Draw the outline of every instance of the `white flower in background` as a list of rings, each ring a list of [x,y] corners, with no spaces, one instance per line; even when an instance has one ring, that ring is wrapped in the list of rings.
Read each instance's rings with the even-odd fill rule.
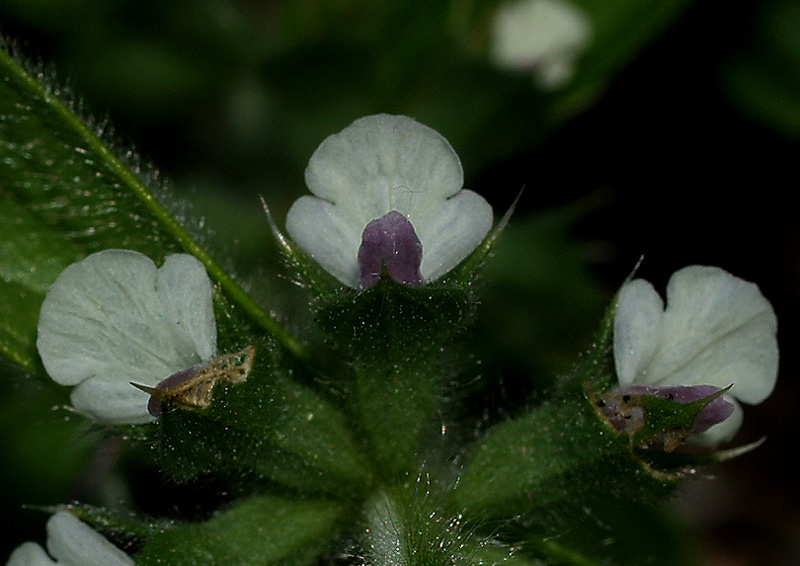
[[[131,382],[154,386],[171,375],[216,357],[216,324],[213,311],[211,283],[203,265],[193,256],[182,254],[169,255],[160,269],[147,257],[137,252],[125,250],[105,250],[91,255],[65,269],[48,290],[39,318],[37,346],[46,370],[53,380],[63,385],[76,386],[71,393],[71,402],[76,410],[98,422],[110,424],[140,424],[154,419],[147,411],[149,395],[132,386]]]
[[[523,0],[502,5],[496,12],[493,23],[490,55],[499,67],[535,73],[538,85],[545,90],[556,89],[566,84],[575,73],[576,59],[588,45],[591,38],[591,26],[590,19],[579,6],[567,0]]]
[[[135,562],[129,556],[87,525],[68,512],[61,511],[54,514],[47,522],[47,552],[37,543],[27,542],[16,548],[11,554],[6,566],[135,566]]]
[[[311,157],[305,173],[306,183],[313,195],[300,197],[287,213],[286,227],[289,235],[324,268],[347,286],[368,287],[378,280],[383,262],[392,278],[410,285],[421,285],[441,277],[463,260],[479,245],[491,228],[493,217],[490,205],[478,194],[462,188],[463,174],[460,161],[447,140],[434,130],[408,117],[381,114],[360,118],[340,132],[325,139]]]
[[[614,335],[614,355],[619,382],[622,388],[641,385],[656,388],[709,385],[722,389],[734,385],[723,397],[734,406],[733,415],[694,438],[702,444],[713,445],[729,440],[735,435],[742,421],[742,410],[737,400],[751,405],[760,403],[770,395],[775,385],[778,367],[777,320],[770,303],[761,293],[756,285],[736,277],[717,267],[689,266],[674,273],[667,285],[667,306],[649,282],[639,279],[626,283],[619,292],[615,314]]]

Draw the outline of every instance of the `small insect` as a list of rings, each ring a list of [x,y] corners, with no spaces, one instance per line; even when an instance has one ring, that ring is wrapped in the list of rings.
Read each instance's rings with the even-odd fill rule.
[[[163,380],[154,387],[131,383],[135,387],[151,395],[148,404],[148,412],[155,417],[160,417],[163,412],[164,404],[174,403],[184,407],[202,409],[210,405],[214,387],[220,381],[227,381],[232,384],[245,382],[253,366],[256,351],[255,346],[251,345],[241,351],[223,356],[206,364],[199,364],[176,373]]]
[[[596,405],[616,430],[626,435],[633,436],[644,427],[645,412],[644,408],[637,404],[634,396],[627,394],[623,394],[611,392],[607,392],[600,395],[595,401]]]

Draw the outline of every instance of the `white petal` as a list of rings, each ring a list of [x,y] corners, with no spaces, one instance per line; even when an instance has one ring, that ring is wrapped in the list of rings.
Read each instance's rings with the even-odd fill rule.
[[[431,205],[440,206],[445,199],[459,191],[463,184],[463,173],[458,157],[446,139],[434,130],[406,116],[379,114],[358,119],[340,132],[325,139],[311,157],[305,174],[307,185],[314,195],[345,209],[359,220],[361,230],[369,222],[394,209],[409,216],[414,224],[413,210],[423,214]]]
[[[151,422],[156,419],[146,410],[150,395],[126,382],[108,380],[100,377],[86,379],[73,389],[70,399],[73,407],[77,412],[97,422],[108,424],[140,424]],[[145,378],[137,378],[130,380],[136,383],[142,383]]]
[[[73,385],[95,375],[117,375],[126,381],[143,373],[169,375],[180,358],[170,351],[171,332],[165,332],[166,322],[162,315],[163,307],[155,291],[156,267],[150,259],[139,253],[122,250],[108,250],[91,255],[65,269],[50,288],[41,309],[37,345],[46,369],[54,380],[64,385]]]
[[[291,238],[326,270],[343,283],[352,287],[357,287],[359,283],[359,269],[357,255],[361,240],[361,233],[365,227],[360,225],[360,219],[348,217],[340,209],[329,202],[311,196],[303,196],[293,203],[286,217],[286,229]]]
[[[6,566],[57,566],[56,562],[51,559],[39,544],[32,542],[25,542],[14,550],[10,556]]]
[[[734,415],[693,439],[696,444],[715,445],[733,438],[742,422],[742,409],[735,399],[752,404],[762,402],[773,390],[778,370],[777,323],[773,309],[756,285],[736,277],[716,267],[691,266],[674,273],[668,284],[666,310],[650,283],[639,280],[626,284],[620,292],[615,315],[614,353],[619,380],[622,385],[636,384],[665,386],[711,385],[722,388],[735,384],[724,397],[734,405]]]
[[[482,197],[469,191],[462,191],[463,173],[458,157],[446,139],[434,130],[408,117],[381,114],[358,119],[339,133],[326,138],[312,156],[306,171],[306,183],[315,197],[302,197],[295,202],[287,215],[286,227],[290,236],[321,265],[346,285],[357,287],[359,282],[358,252],[363,231],[368,223],[394,210],[404,214],[411,222],[423,246],[422,276],[427,280],[436,279],[454,267],[479,245],[491,227],[492,209]]]
[[[204,266],[196,257],[186,254],[175,254],[167,257],[162,267],[157,271],[156,288],[163,301],[168,320],[176,326],[191,343],[191,349],[198,354],[202,361],[209,361],[215,357],[217,344],[216,325],[213,309],[212,286]]]
[[[50,554],[66,566],[136,566],[129,556],[109,542],[101,535],[69,513],[62,511],[53,515],[47,523],[48,540],[47,545]]]
[[[635,382],[644,385],[652,384],[655,377],[648,372],[649,364],[660,346],[661,332],[664,305],[662,299],[650,283],[641,279],[636,279],[625,284],[619,292],[615,311],[614,332],[614,357],[619,381],[622,386],[628,386]]]
[[[435,280],[454,268],[472,252],[483,240],[491,228],[493,220],[492,207],[478,194],[468,190],[462,190],[447,200],[445,206],[436,217],[431,218],[426,222],[411,222],[415,227],[419,226],[417,234],[422,244],[423,258],[420,269],[421,275],[425,281]]]
[[[533,70],[545,63],[566,59],[571,59],[588,45],[591,35],[591,23],[584,11],[574,3],[564,0],[524,0],[505,4],[496,12],[492,33],[492,57],[499,66],[521,70]]]
[[[724,398],[734,406],[734,412],[724,421],[713,426],[706,431],[699,434],[690,436],[687,442],[694,445],[714,447],[724,442],[732,440],[740,428],[743,421],[743,411],[741,405],[732,397],[725,395]]]
[[[650,366],[650,370],[659,377],[659,384],[676,384],[684,385],[707,384],[722,388],[734,383],[730,395],[750,404],[762,402],[773,390],[777,376],[778,354],[776,335],[777,323],[773,309],[756,285],[735,277],[721,269],[713,267],[691,266],[676,272],[670,280],[667,290],[667,305],[660,351]]]
[[[146,396],[131,387],[129,381],[153,386],[170,375],[201,361],[201,356],[213,357],[215,336],[210,288],[204,270],[186,256],[172,256],[160,271],[149,258],[139,253],[126,250],[108,250],[93,254],[63,271],[49,290],[42,306],[38,327],[37,347],[48,374],[58,383],[71,386],[93,378],[92,386],[75,390],[73,400],[90,415],[106,415],[108,422],[120,422],[122,415],[141,414],[126,404],[144,396],[142,411],[146,410]],[[100,405],[106,400],[111,404],[104,408]],[[186,288],[178,289],[181,282],[186,282]],[[110,411],[120,411],[116,418]],[[101,388],[99,381],[108,382]]]

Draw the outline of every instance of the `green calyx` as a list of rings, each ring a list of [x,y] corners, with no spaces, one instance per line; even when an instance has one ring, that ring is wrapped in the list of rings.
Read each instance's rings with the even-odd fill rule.
[[[179,400],[170,401],[159,420],[158,452],[162,466],[176,479],[184,480],[203,475],[263,477],[288,487],[314,493],[324,492],[352,496],[369,484],[369,471],[364,457],[351,437],[345,415],[324,395],[289,378],[284,361],[272,342],[258,345],[252,369],[238,382],[220,379],[215,386],[207,407],[192,406]]]
[[[445,381],[454,371],[446,365],[448,351],[457,335],[465,329],[474,311],[474,298],[458,286],[427,286],[415,288],[384,278],[366,290],[343,293],[332,301],[320,301],[316,319],[336,349],[347,362],[345,385],[354,421],[366,436],[369,451],[380,472],[390,476],[411,469],[421,439],[429,425],[440,401]]]

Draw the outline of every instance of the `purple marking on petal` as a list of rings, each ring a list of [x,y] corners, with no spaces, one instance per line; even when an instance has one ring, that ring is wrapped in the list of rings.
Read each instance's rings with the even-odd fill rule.
[[[196,364],[184,370],[175,373],[158,383],[155,387],[156,389],[167,390],[174,388],[188,381],[197,375],[205,366],[205,364]],[[148,401],[147,411],[154,417],[160,417],[163,412],[162,402],[153,395],[151,395]]]
[[[380,278],[383,264],[391,277],[401,283],[416,287],[424,285],[420,271],[422,257],[422,245],[410,221],[401,212],[391,211],[382,217],[367,224],[362,235],[362,241],[358,251],[358,259],[360,270],[360,285],[365,288],[372,287]]]
[[[685,404],[693,402],[710,396],[719,392],[721,388],[708,385],[688,386],[677,386],[659,387],[640,385],[631,385],[620,390],[618,394],[647,394]],[[690,434],[699,434],[706,431],[711,427],[724,421],[734,412],[734,406],[720,395],[705,407],[696,418]]]

